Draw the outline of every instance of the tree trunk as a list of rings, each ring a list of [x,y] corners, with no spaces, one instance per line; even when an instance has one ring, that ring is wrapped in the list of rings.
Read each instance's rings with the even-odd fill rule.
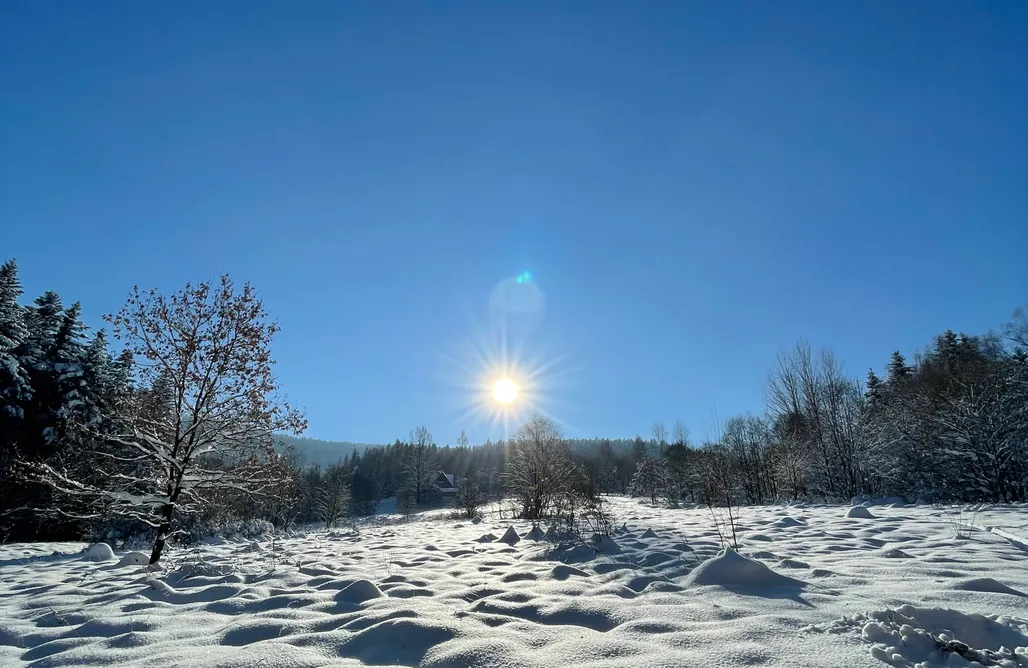
[[[168,503],[162,510],[162,521],[158,530],[152,550],[149,562],[151,566],[159,561],[167,540],[174,508],[174,504]]]
[[[161,513],[162,519],[152,550],[149,564],[152,565],[159,561],[169,535],[171,522],[173,515],[176,502],[182,491],[181,482],[184,474],[184,470],[179,473],[174,489],[169,497],[169,501],[162,509]]]

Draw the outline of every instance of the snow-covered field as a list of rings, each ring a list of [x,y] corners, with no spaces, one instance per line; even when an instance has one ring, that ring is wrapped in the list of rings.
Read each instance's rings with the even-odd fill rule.
[[[554,546],[524,523],[486,519],[480,523],[448,519],[441,513],[414,522],[366,525],[357,536],[339,530],[257,542],[230,542],[171,552],[165,571],[148,573],[131,554],[93,562],[79,544],[17,544],[0,547],[0,666],[213,666],[258,668],[373,665],[514,667],[519,666],[967,666],[972,664],[1028,667],[1028,507],[990,507],[974,512],[926,507],[871,506],[865,518],[842,506],[780,506],[740,509],[740,553],[721,553],[709,510],[662,510],[622,498],[612,501],[619,527],[612,542]],[[968,537],[956,524],[975,523]]]

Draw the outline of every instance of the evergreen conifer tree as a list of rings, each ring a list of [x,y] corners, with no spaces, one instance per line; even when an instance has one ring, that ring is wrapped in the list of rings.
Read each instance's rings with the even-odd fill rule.
[[[891,360],[888,366],[889,375],[888,379],[889,383],[894,384],[901,381],[909,375],[910,369],[907,365],[904,356],[897,350],[892,353]]]
[[[872,407],[878,403],[881,397],[881,381],[873,369],[869,369],[867,374],[866,387],[866,391],[865,395],[868,402]]]
[[[22,289],[17,272],[17,264],[13,259],[0,266],[0,438],[3,438],[6,446],[8,440],[14,438],[15,423],[23,417],[25,404],[31,397],[31,386],[28,374],[22,365],[17,353],[28,337],[28,332],[25,322],[25,312],[18,302]]]

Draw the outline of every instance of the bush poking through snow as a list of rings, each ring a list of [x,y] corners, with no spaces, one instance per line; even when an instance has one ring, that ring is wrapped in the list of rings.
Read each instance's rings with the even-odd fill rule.
[[[726,548],[716,556],[703,562],[686,577],[686,583],[692,585],[720,586],[728,589],[755,592],[783,588],[800,588],[806,585],[802,581],[776,573],[762,563],[745,557],[730,548]]]
[[[500,538],[498,541],[512,546],[520,542],[521,538],[513,526],[510,526]]]
[[[523,538],[528,540],[539,541],[545,539],[545,534],[536,523],[532,528]]]
[[[519,516],[524,519],[537,520],[551,513],[562,498],[569,496],[573,489],[577,469],[571,459],[569,448],[558,428],[551,420],[540,416],[535,416],[515,433],[511,439],[512,452],[504,478],[505,486],[515,499]]]
[[[604,554],[617,554],[621,553],[621,548],[615,540],[607,535],[599,534],[594,534],[591,540],[592,545],[597,552]]]
[[[468,476],[463,476],[458,482],[455,500],[455,506],[463,512],[464,517],[474,520],[477,516],[479,507],[486,502],[485,494],[481,486],[478,481]]]
[[[952,523],[955,538],[959,540],[969,540],[973,532],[977,529],[976,522],[978,510],[970,511],[961,509]]]
[[[739,546],[735,516],[732,505],[729,503],[726,508],[715,508],[712,504],[708,504],[708,508],[712,517],[719,540],[721,549],[730,548],[734,550],[738,550]]]
[[[212,538],[221,538],[234,541],[251,541],[271,537],[276,533],[275,528],[269,521],[259,519],[220,521],[209,521],[200,519],[188,522],[179,534],[178,540],[179,544],[192,545],[197,544]]]

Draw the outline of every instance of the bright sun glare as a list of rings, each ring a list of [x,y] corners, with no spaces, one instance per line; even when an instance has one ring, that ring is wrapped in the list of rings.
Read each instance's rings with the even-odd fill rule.
[[[518,392],[518,386],[510,378],[502,378],[495,383],[492,389],[492,397],[499,403],[505,405],[509,405],[517,398]]]
[[[458,393],[454,398],[464,411],[454,419],[454,426],[461,428],[487,423],[490,438],[506,438],[534,415],[542,415],[561,423],[560,418],[552,412],[561,401],[557,398],[568,386],[569,370],[564,368],[564,356],[554,356],[542,345],[543,339],[535,339],[531,355],[525,355],[526,335],[539,326],[543,318],[545,302],[542,291],[530,273],[524,273],[502,280],[490,296],[488,323],[481,323],[475,320],[466,328],[467,338],[455,344],[453,353],[444,353],[444,358],[454,366],[457,373],[447,379]]]

